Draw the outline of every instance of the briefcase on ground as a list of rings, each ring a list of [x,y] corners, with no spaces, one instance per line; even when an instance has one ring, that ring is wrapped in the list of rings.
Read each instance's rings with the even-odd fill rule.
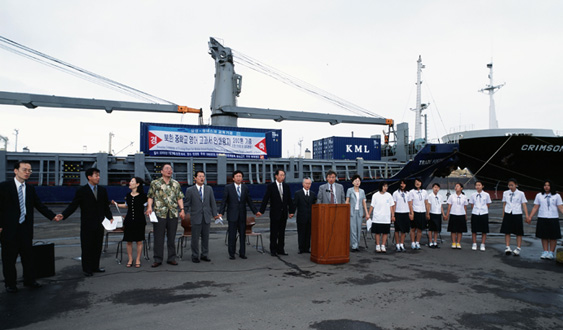
[[[35,274],[36,278],[50,277],[55,275],[55,262],[54,247],[54,243],[48,243],[41,241],[36,241],[32,247],[32,251],[34,266]]]

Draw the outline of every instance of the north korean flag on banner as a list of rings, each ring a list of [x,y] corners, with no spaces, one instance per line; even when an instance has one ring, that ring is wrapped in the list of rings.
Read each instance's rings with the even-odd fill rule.
[[[266,140],[265,138],[263,139],[254,146],[263,152],[266,153],[267,153],[266,146]]]

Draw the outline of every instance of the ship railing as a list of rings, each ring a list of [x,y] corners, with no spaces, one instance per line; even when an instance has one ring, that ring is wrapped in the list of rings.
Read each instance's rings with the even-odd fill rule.
[[[132,177],[140,177],[149,182],[161,176],[162,165],[169,163],[174,167],[174,178],[184,185],[194,185],[194,174],[198,171],[206,172],[206,183],[214,185],[225,184],[232,181],[232,173],[236,170],[242,170],[245,182],[251,184],[264,184],[275,180],[275,171],[282,168],[286,173],[286,182],[300,182],[305,178],[321,182],[326,180],[326,175],[329,170],[336,171],[339,180],[350,180],[354,174],[359,173],[363,179],[375,179],[391,177],[401,169],[403,165],[399,163],[379,161],[370,161],[359,158],[355,160],[333,160],[294,158],[262,159],[257,160],[228,158],[223,155],[215,158],[171,157],[161,157],[147,156],[141,153],[125,156],[113,156],[105,153],[87,154],[23,153],[0,151],[0,180],[5,180],[13,176],[13,165],[16,161],[25,160],[31,163],[33,172],[30,178],[30,183],[42,186],[84,185],[87,181],[83,171],[91,167],[97,167],[100,171],[100,185],[121,185],[126,186]]]

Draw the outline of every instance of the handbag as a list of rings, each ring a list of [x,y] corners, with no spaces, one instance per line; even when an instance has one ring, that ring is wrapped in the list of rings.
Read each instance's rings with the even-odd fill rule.
[[[41,241],[36,241],[32,246],[32,255],[34,267],[35,275],[36,278],[50,277],[55,275],[55,262],[54,243],[48,243]]]

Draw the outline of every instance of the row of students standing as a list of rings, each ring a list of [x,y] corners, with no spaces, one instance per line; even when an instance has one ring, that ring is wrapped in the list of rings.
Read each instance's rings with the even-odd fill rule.
[[[414,190],[406,191],[406,183],[403,179],[399,182],[400,188],[392,194],[392,200],[393,206],[389,214],[384,214],[390,222],[394,222],[396,250],[400,252],[405,250],[405,241],[406,233],[410,232],[412,250],[420,249],[420,241],[422,230],[428,228],[430,240],[429,247],[434,248],[438,247],[437,239],[441,231],[442,219],[448,222],[447,231],[451,233],[451,249],[461,249],[461,240],[463,233],[467,232],[467,205],[472,204],[471,215],[472,250],[478,250],[477,237],[478,233],[482,236],[479,250],[484,251],[487,235],[489,231],[489,207],[492,202],[490,195],[483,190],[484,186],[480,180],[475,183],[476,192],[468,198],[463,192],[463,186],[460,182],[455,185],[455,193],[449,196],[447,202],[447,209],[445,213],[438,193],[441,185],[434,183],[430,194],[421,188],[422,181],[416,178]],[[563,203],[560,195],[555,193],[550,180],[544,183],[543,192],[537,194],[532,212],[528,214],[526,197],[523,192],[517,189],[518,185],[516,179],[508,179],[508,189],[503,194],[503,219],[500,232],[505,234],[506,254],[520,255],[523,232],[523,219],[529,224],[533,216],[538,212],[538,223],[536,227],[536,236],[542,240],[542,259],[553,259],[557,239],[561,238],[558,211],[563,212]],[[374,194],[369,214],[379,206],[379,215],[385,204],[381,204],[382,196],[387,192],[387,184],[383,184],[381,190]],[[512,234],[516,236],[516,246],[513,251],[510,244]],[[381,248],[376,236],[376,251],[380,252]],[[378,212],[374,212],[373,217],[377,216]]]

